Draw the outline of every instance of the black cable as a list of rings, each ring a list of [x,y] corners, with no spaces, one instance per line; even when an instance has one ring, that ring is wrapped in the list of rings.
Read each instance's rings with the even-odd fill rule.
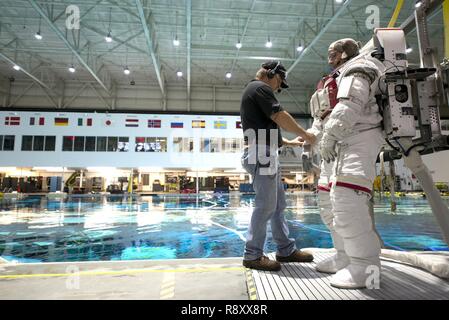
[[[386,138],[385,140],[390,147],[394,150],[400,153],[401,153],[400,149],[392,145],[390,141]]]
[[[411,152],[411,150],[419,146],[425,146],[427,142],[422,142],[411,146],[406,152],[406,153],[403,154],[407,157],[408,157],[410,152]]]

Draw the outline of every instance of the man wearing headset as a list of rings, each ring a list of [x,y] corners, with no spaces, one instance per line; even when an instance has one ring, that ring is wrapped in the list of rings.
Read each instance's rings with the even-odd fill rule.
[[[256,193],[254,208],[247,235],[243,264],[247,268],[269,271],[279,271],[281,267],[280,262],[313,262],[313,255],[296,249],[295,240],[288,238],[289,232],[287,223],[283,212],[286,207],[285,195],[281,177],[278,158],[278,150],[281,145],[302,146],[304,141],[311,144],[315,143],[315,136],[300,127],[288,112],[284,111],[274,94],[275,91],[279,92],[283,89],[288,89],[286,69],[279,61],[267,61],[257,73],[256,78],[250,82],[244,90],[241,102],[241,117],[245,140],[245,146],[242,164],[245,169],[252,177],[254,189]],[[267,221],[270,221],[273,239],[277,246],[276,262],[264,256],[263,251],[266,238]],[[295,133],[298,137],[291,141],[282,138],[279,127],[289,132]]]

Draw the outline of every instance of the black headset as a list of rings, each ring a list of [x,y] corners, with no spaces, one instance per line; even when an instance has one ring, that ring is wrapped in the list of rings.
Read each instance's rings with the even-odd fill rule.
[[[279,62],[281,61],[278,61],[276,66],[275,67],[275,68],[268,70],[267,71],[267,77],[270,79],[274,78],[276,74],[277,70],[279,67],[281,63]]]

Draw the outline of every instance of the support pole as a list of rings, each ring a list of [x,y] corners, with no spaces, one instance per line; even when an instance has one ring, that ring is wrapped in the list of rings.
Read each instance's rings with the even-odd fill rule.
[[[445,42],[445,57],[448,58],[449,58],[449,0],[445,0],[443,4],[443,20],[444,24]]]
[[[445,241],[449,246],[449,209],[447,205],[443,200],[438,190],[435,186],[432,176],[426,165],[423,162],[420,154],[413,148],[407,157],[404,156],[404,161],[406,165],[418,179],[430,205],[433,213],[442,232]],[[401,144],[408,149],[412,144],[412,140],[407,138],[401,138]]]

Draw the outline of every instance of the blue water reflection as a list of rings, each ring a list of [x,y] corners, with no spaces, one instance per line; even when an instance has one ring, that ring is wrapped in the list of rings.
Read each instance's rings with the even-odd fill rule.
[[[254,203],[254,195],[226,195],[178,196],[119,197],[115,196],[91,197],[70,197],[65,200],[53,201],[37,196],[15,201],[7,200],[0,201],[0,255],[8,260],[23,262],[99,261],[106,260],[173,259],[191,258],[238,257],[243,255],[244,239]],[[401,250],[448,250],[425,198],[399,198],[396,213],[391,213],[389,198],[376,198],[375,211],[376,224],[386,247]],[[290,236],[296,239],[298,247],[317,247],[328,248],[332,246],[329,232],[321,222],[315,195],[296,195],[288,194],[287,199],[288,206],[286,213],[290,228]],[[269,231],[268,232],[267,251],[276,250]]]

